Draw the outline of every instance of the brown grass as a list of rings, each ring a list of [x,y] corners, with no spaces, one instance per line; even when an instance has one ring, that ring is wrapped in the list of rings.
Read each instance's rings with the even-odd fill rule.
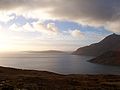
[[[62,75],[50,72],[43,71],[27,70],[14,69],[10,68],[0,67],[0,90],[120,90],[120,75]]]

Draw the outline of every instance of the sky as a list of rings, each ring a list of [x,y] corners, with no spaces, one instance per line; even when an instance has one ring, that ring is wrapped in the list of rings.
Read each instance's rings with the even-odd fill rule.
[[[96,43],[103,39],[105,37],[113,33],[120,34],[120,0],[0,0],[0,51],[24,51],[31,50],[35,51],[52,50],[73,51],[80,47],[81,47],[92,44],[92,43]]]

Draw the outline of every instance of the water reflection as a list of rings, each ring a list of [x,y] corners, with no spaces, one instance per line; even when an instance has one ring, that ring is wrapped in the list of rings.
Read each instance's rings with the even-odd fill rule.
[[[83,56],[79,56],[67,54],[63,55],[65,54],[46,54],[41,53],[37,54],[25,53],[11,53],[13,54],[0,55],[0,65],[3,66],[8,67],[12,67],[24,69],[28,69],[43,70],[55,72],[65,74],[120,74],[120,67],[116,66],[110,66],[95,64],[87,62],[87,60],[91,59],[93,57]]]

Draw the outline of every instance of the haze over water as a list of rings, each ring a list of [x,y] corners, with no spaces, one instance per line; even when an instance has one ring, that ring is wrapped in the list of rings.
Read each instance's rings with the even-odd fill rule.
[[[86,56],[80,56],[68,54],[67,53],[63,54],[57,53],[58,54],[53,53],[49,54],[51,53],[32,53],[20,52],[22,53],[18,53],[4,54],[6,55],[1,54],[0,57],[0,66],[16,68],[25,69],[39,70],[46,71],[56,72],[62,74],[120,74],[120,67],[118,66],[112,66],[96,64],[91,63],[86,60],[88,60],[94,57]]]

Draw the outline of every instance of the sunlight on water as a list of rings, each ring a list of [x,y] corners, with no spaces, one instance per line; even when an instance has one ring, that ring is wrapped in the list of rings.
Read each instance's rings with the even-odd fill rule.
[[[29,69],[50,71],[64,74],[120,74],[120,67],[114,66],[103,65],[95,64],[88,62],[86,61],[88,60],[92,58],[92,57],[85,56],[81,56],[66,54],[57,54],[41,53],[27,53],[24,52],[20,53],[8,53],[0,54],[0,65],[6,67],[11,67],[23,69]]]

